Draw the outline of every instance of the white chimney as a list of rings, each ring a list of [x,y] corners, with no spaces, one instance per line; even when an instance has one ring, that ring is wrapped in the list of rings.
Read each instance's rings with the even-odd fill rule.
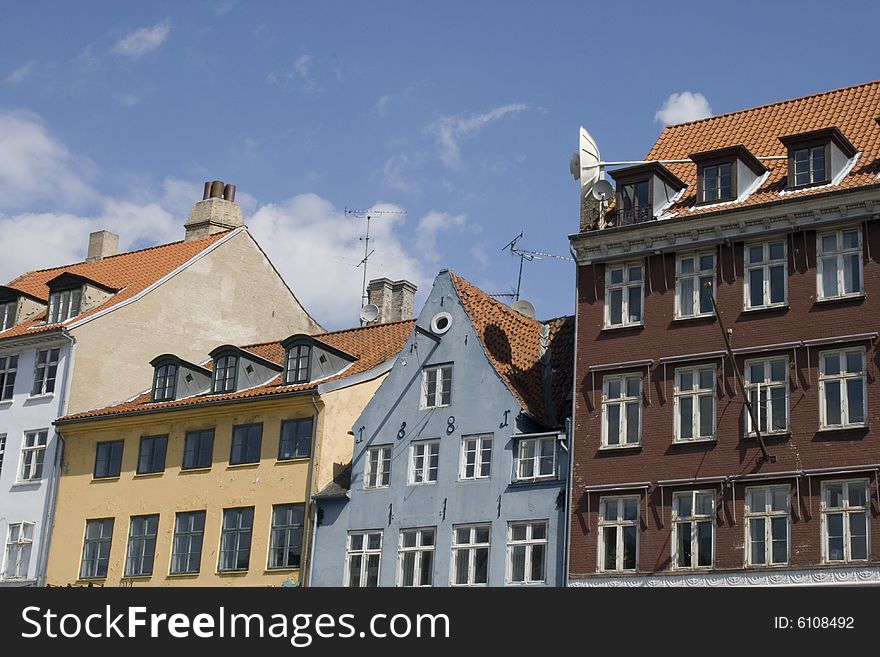
[[[203,199],[196,203],[185,225],[185,242],[204,238],[214,234],[236,228],[244,225],[243,213],[239,205],[234,202],[236,185],[214,180],[205,183]]]
[[[86,262],[92,262],[100,260],[106,257],[116,255],[118,251],[119,236],[111,232],[104,230],[90,233],[87,253]]]

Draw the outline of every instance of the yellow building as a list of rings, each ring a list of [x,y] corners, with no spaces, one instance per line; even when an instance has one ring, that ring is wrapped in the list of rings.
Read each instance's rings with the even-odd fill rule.
[[[47,577],[47,585],[83,584],[153,586],[289,585],[307,581],[313,510],[311,496],[335,478],[350,461],[352,450],[351,426],[385,376],[414,326],[407,320],[309,336],[301,333],[284,341],[241,347],[223,345],[210,352],[211,360],[199,366],[168,353],[153,359],[154,386],[130,402],[64,417],[56,423],[65,442]]]

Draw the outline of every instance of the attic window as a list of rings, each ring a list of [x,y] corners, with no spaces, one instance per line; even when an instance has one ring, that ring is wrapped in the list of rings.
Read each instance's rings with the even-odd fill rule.
[[[47,319],[47,324],[54,324],[63,322],[80,313],[82,291],[80,287],[75,288],[66,289],[53,292],[50,294]]]
[[[285,384],[292,384],[307,383],[310,378],[310,364],[311,346],[307,344],[295,344],[288,349],[286,357],[285,372]]]
[[[4,331],[14,326],[16,317],[17,300],[12,300],[0,304],[0,331]]]
[[[650,180],[641,180],[630,183],[621,186],[620,199],[619,224],[624,225],[639,223],[653,218],[652,207],[650,200]]]
[[[755,188],[757,183],[767,172],[768,168],[742,144],[690,154],[689,158],[698,166],[698,175],[696,205],[700,205],[734,201]]]
[[[225,393],[234,392],[236,388],[236,377],[238,362],[238,357],[234,355],[227,355],[215,358],[213,375],[212,392],[217,393]]]
[[[822,144],[793,150],[790,156],[793,168],[794,187],[800,187],[824,183],[828,181],[826,159],[827,144]]]
[[[663,165],[657,162],[650,162],[609,172],[617,184],[616,205],[616,215],[612,220],[616,226],[637,224],[652,220],[662,215],[664,210],[670,206],[686,185]]]
[[[177,365],[172,363],[166,363],[155,368],[153,392],[153,402],[174,400],[176,391]]]
[[[797,189],[830,183],[836,177],[841,174],[857,153],[856,148],[836,126],[804,133],[780,137],[780,141],[788,148],[788,188]]]
[[[735,170],[732,162],[728,162],[704,166],[700,170],[699,183],[701,191],[700,202],[705,203],[733,200],[735,187],[733,180]]]

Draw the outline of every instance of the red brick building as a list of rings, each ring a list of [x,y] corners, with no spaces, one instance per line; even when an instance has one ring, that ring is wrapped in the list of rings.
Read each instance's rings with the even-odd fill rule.
[[[880,582],[880,386],[877,381],[880,306],[880,81],[665,128],[646,158],[653,163],[609,171],[617,186],[612,209],[587,208],[579,233],[570,238],[578,263],[577,343],[569,577],[570,585],[716,585]],[[728,354],[716,307],[731,344],[734,364]],[[737,371],[752,403],[749,412],[737,378]]]

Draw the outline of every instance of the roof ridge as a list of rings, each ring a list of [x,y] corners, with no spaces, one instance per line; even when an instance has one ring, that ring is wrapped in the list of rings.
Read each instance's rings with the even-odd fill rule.
[[[311,334],[304,334],[315,339],[319,339],[324,336],[331,335],[336,335],[340,334],[366,330],[373,330],[381,327],[385,327],[407,323],[416,322],[415,317],[410,319],[398,320],[391,322],[387,322],[365,326],[351,327],[334,331],[326,331],[321,333]],[[240,345],[241,349],[271,345],[279,345],[285,340],[271,340],[264,342]]]
[[[537,324],[542,324],[540,320],[530,318],[518,312],[511,307],[496,299],[474,284],[454,272],[450,268],[449,273],[453,280],[453,283],[457,286],[456,280],[462,281],[475,290],[489,301],[497,305],[499,309],[513,317],[526,323],[533,322]]]

